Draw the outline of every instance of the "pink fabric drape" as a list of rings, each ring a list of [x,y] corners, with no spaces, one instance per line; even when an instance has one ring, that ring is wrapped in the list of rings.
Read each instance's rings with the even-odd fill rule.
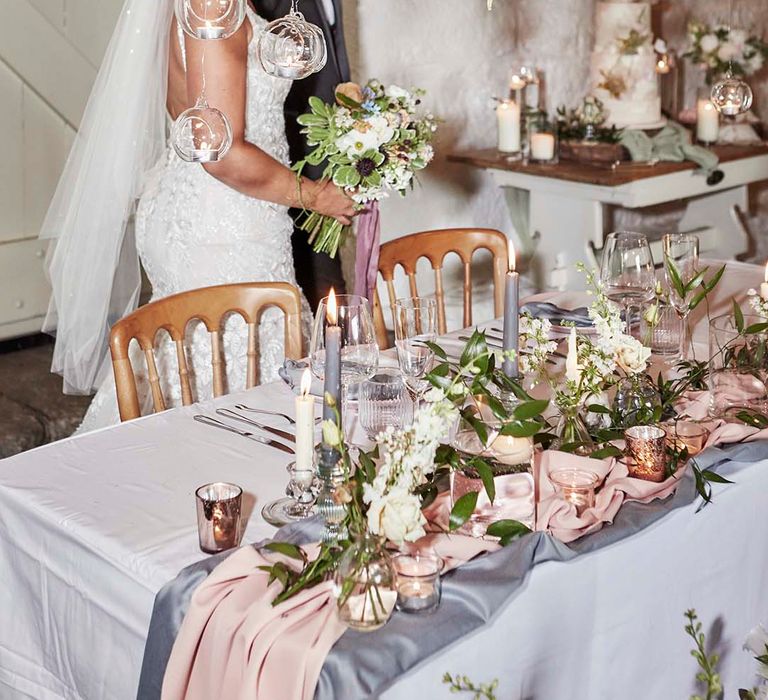
[[[369,203],[363,211],[357,218],[357,234],[355,268],[355,280],[354,293],[372,301],[372,295],[375,288],[378,269],[380,245],[380,210],[378,201]]]

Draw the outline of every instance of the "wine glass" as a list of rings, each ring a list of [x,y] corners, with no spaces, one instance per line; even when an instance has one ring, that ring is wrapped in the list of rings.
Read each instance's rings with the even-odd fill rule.
[[[665,274],[670,296],[670,303],[681,319],[682,325],[680,336],[680,358],[685,361],[689,344],[688,317],[690,311],[689,306],[692,297],[696,290],[691,290],[681,297],[673,284],[672,265],[676,271],[683,286],[687,286],[698,273],[699,249],[699,239],[695,234],[665,234],[663,238],[664,264]]]
[[[646,236],[640,233],[628,232],[613,232],[607,236],[603,252],[600,279],[604,293],[611,300],[624,307],[627,333],[631,333],[631,312],[633,307],[650,301],[653,296],[655,287],[655,271],[653,258]]]
[[[434,352],[426,343],[435,341],[437,334],[437,310],[436,299],[414,297],[396,300],[394,311],[395,339],[399,366],[405,378],[406,384],[415,399],[429,386],[424,378],[433,366]]]
[[[341,401],[342,410],[346,407],[350,387],[372,377],[378,368],[379,348],[376,341],[373,319],[368,299],[358,295],[336,295],[338,325],[341,329],[341,342],[340,361],[342,392]],[[320,379],[324,379],[325,359],[325,331],[328,324],[328,297],[321,300],[316,314],[310,349],[310,362],[313,373]]]

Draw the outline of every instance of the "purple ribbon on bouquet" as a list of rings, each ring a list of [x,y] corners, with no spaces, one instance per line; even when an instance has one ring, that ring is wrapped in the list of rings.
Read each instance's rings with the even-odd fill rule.
[[[357,219],[357,234],[354,293],[367,298],[372,303],[372,295],[375,288],[378,269],[380,246],[380,211],[378,201],[369,202]]]

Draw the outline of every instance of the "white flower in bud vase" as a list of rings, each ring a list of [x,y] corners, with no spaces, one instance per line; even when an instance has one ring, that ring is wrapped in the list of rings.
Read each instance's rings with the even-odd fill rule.
[[[636,374],[645,370],[652,351],[636,339],[630,336],[624,336],[617,344],[615,350],[615,359],[617,366],[629,374]]]
[[[654,303],[647,308],[643,314],[643,318],[649,326],[654,327],[658,324],[659,320],[659,307],[658,303]]]
[[[709,53],[714,51],[718,48],[719,44],[719,40],[715,34],[705,34],[701,39],[700,44],[701,50],[705,53]]]
[[[326,444],[332,447],[337,447],[341,445],[341,434],[337,425],[332,419],[324,420],[322,425],[323,441]]]
[[[404,490],[395,490],[372,502],[367,514],[369,531],[378,535],[382,535],[395,544],[400,545],[406,542],[413,542],[424,536],[426,520],[421,510],[421,502],[419,497]]]

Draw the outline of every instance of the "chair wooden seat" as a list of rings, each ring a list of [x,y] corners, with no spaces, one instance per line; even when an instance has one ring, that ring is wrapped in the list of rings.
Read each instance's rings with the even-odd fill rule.
[[[187,291],[147,304],[119,321],[111,328],[110,347],[121,421],[140,417],[141,411],[135,375],[129,354],[129,346],[132,339],[136,339],[145,357],[154,410],[158,412],[166,409],[154,354],[155,335],[162,329],[168,332],[175,345],[182,402],[184,406],[193,403],[193,399],[185,348],[186,326],[194,319],[201,320],[210,335],[213,378],[213,393],[216,397],[224,394],[225,377],[221,338],[222,319],[229,313],[239,314],[245,320],[248,330],[246,389],[255,386],[258,380],[258,354],[257,343],[258,325],[262,314],[267,308],[278,307],[285,315],[285,353],[287,358],[296,359],[302,358],[301,301],[298,289],[287,283],[247,283],[215,286]]]
[[[450,253],[458,254],[463,266],[463,327],[472,325],[472,277],[471,264],[474,253],[480,249],[487,249],[493,256],[494,312],[497,317],[503,314],[504,277],[509,267],[507,238],[501,231],[490,229],[458,228],[428,231],[410,234],[381,245],[379,264],[379,272],[386,283],[390,307],[393,312],[397,296],[394,283],[396,266],[401,266],[408,278],[410,296],[418,296],[416,276],[417,262],[422,258],[428,258],[434,271],[439,335],[448,332],[446,321],[445,304],[442,270],[445,257]],[[378,342],[382,349],[389,345],[385,322],[378,291],[374,292],[374,317]]]

